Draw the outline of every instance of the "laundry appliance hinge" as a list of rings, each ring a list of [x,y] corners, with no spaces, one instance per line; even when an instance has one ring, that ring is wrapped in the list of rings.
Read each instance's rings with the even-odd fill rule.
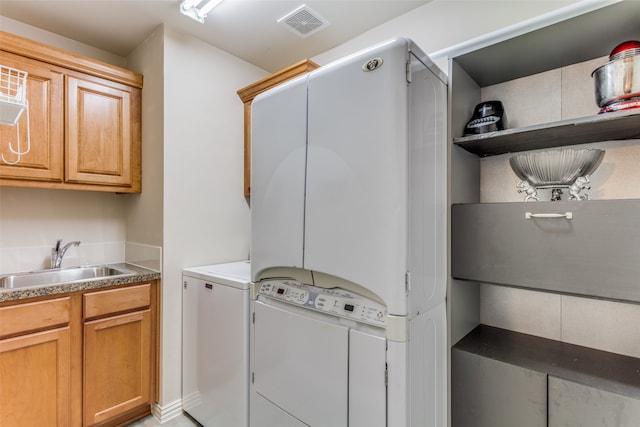
[[[385,364],[385,368],[384,377],[385,387],[388,387],[388,368],[387,364]]]
[[[405,290],[407,294],[410,292],[411,288],[411,279],[410,272],[407,271],[405,274]]]

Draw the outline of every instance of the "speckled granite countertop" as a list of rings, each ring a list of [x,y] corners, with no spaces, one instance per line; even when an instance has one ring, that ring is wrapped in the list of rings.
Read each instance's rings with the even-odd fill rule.
[[[102,279],[92,279],[69,283],[59,283],[43,286],[5,289],[0,287],[0,303],[45,296],[63,294],[75,292],[116,286],[159,279],[161,275],[159,272],[129,264],[123,263],[117,264],[109,264],[109,266],[130,270],[133,274],[125,276],[101,278]]]

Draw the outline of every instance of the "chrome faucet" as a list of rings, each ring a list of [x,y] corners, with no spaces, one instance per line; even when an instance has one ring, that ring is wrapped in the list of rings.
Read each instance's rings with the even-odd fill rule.
[[[72,241],[68,243],[61,248],[62,240],[57,240],[55,248],[52,249],[51,260],[51,268],[60,268],[61,266],[62,260],[67,250],[72,246],[79,246],[81,242],[79,241]]]

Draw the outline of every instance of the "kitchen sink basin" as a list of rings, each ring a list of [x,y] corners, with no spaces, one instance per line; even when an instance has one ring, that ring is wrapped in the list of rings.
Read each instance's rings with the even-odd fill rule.
[[[94,267],[75,267],[60,269],[42,270],[38,271],[0,276],[0,289],[7,289],[31,287],[64,283],[69,283],[106,278],[131,275],[136,273],[125,269],[106,266],[96,266]]]

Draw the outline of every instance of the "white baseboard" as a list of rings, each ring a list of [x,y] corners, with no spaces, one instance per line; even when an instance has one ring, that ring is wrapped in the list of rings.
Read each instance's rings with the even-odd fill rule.
[[[182,414],[182,401],[183,400],[179,399],[166,405],[162,405],[157,402],[151,405],[151,412],[155,419],[162,424]]]

